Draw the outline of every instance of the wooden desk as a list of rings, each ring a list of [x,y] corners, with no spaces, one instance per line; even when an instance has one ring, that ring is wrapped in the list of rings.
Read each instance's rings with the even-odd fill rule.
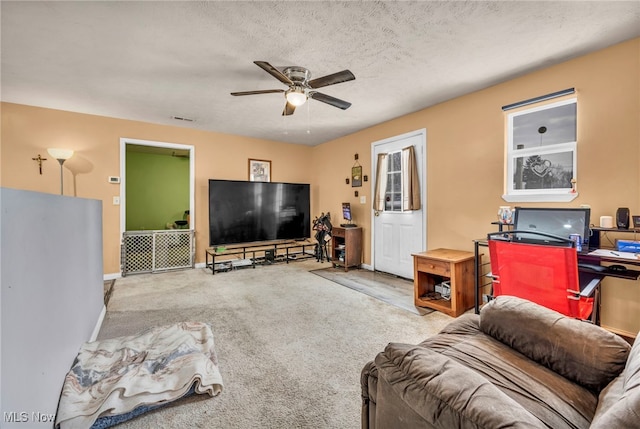
[[[440,248],[424,252],[413,254],[414,260],[414,302],[416,306],[432,308],[454,317],[458,316],[474,306],[474,253],[465,251]],[[435,292],[435,287],[445,281],[450,283],[450,299],[445,299],[439,294]]]

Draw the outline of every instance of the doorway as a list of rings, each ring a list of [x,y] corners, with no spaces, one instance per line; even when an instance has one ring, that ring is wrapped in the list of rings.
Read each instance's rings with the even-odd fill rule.
[[[372,143],[372,167],[373,175],[371,195],[376,195],[375,185],[378,180],[376,167],[379,154],[386,154],[385,160],[386,166],[380,179],[386,185],[384,210],[372,210],[372,216],[371,259],[374,270],[390,273],[408,279],[413,279],[413,261],[412,254],[426,250],[426,128],[416,131],[397,136]],[[405,166],[402,161],[402,149],[414,146],[421,204],[419,209],[407,210],[402,208],[402,202],[404,198],[403,173]]]
[[[122,274],[157,272],[173,269],[194,267],[195,258],[195,233],[193,227],[195,223],[194,200],[194,147],[189,145],[133,139],[120,138],[121,170],[120,195],[120,234],[122,246],[121,257]]]

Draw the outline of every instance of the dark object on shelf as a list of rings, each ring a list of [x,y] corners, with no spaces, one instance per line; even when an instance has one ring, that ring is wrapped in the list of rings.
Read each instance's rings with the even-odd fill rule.
[[[627,270],[626,266],[615,264],[607,267],[607,270],[613,272],[626,272]]]
[[[186,220],[176,220],[174,222],[177,227],[177,228],[182,229],[187,226],[188,226],[188,221]]]
[[[586,269],[598,272],[603,272],[607,270],[607,267],[599,265],[582,263],[578,263],[578,268],[581,269]]]
[[[616,212],[616,224],[618,229],[629,229],[630,223],[630,212],[628,208],[618,208]]]
[[[264,251],[264,258],[267,264],[268,263],[273,263],[275,260],[275,252],[273,249],[269,249]]]

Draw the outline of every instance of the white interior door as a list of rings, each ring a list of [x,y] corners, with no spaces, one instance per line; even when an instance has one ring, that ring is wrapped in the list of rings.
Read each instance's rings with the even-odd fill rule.
[[[387,193],[385,199],[385,211],[373,212],[372,231],[372,254],[373,268],[378,271],[386,272],[406,278],[413,279],[413,262],[412,253],[420,252],[426,250],[426,129],[420,130],[377,142],[372,143],[372,164],[373,168],[372,195],[375,195],[376,171],[377,158],[379,153],[388,153],[389,165],[386,178],[382,178],[387,184]],[[402,149],[409,146],[415,146],[416,161],[420,183],[421,206],[420,210],[402,211],[402,187],[400,182],[402,163],[400,162]]]

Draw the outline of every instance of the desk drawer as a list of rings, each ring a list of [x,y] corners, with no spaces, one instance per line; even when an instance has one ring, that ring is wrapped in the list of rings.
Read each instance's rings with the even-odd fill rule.
[[[450,269],[450,263],[431,259],[420,258],[416,258],[415,264],[418,272],[425,272],[438,275],[450,277],[451,274]]]

